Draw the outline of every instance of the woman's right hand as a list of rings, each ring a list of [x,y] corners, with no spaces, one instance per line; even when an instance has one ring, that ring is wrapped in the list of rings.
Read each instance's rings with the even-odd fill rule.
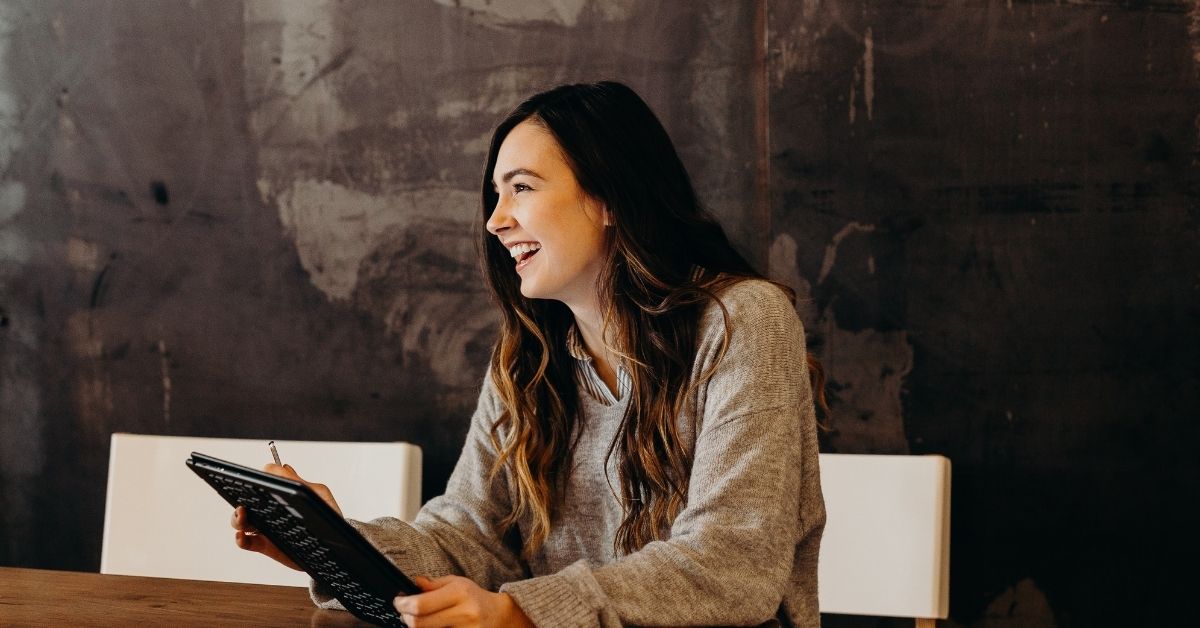
[[[236,507],[230,523],[235,530],[235,543],[241,549],[261,553],[292,569],[299,570],[302,569],[266,537],[260,533],[249,523],[244,506]],[[306,485],[325,501],[341,516],[341,511],[329,489],[322,484],[308,482],[301,478],[290,465],[267,464],[263,468],[264,472],[298,481]]]

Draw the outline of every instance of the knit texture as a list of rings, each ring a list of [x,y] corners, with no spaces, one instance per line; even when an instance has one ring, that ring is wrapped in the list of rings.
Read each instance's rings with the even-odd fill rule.
[[[547,541],[529,561],[521,559],[518,535],[502,533],[498,525],[510,508],[514,485],[507,471],[488,481],[496,453],[488,434],[502,407],[489,378],[485,380],[463,451],[444,494],[429,501],[411,524],[392,518],[350,523],[408,575],[462,575],[488,590],[508,592],[537,626],[591,626],[774,625],[818,627],[817,558],[826,513],[820,487],[815,419],[801,322],[783,292],[768,282],[745,279],[718,295],[727,313],[730,337],[725,356],[717,361],[727,322],[715,301],[702,314],[693,378],[716,366],[709,381],[698,382],[678,421],[694,455],[686,506],[672,524],[668,536],[626,556],[615,553],[613,539],[622,519],[615,463],[605,459],[628,402],[628,395],[612,405],[602,405],[580,388],[581,431],[570,468],[564,506],[557,512]],[[312,590],[314,600],[323,607],[339,606],[324,591]]]

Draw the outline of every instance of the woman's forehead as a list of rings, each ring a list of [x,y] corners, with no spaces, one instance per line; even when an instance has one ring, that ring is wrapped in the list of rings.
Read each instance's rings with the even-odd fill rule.
[[[510,131],[502,143],[497,155],[493,176],[493,183],[499,183],[506,174],[518,170],[529,170],[544,174],[566,167],[561,148],[552,134],[539,123],[528,120],[519,124]]]

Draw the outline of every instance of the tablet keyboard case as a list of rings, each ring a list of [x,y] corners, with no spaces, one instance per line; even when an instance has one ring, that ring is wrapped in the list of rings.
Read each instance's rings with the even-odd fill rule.
[[[382,626],[405,626],[391,603],[396,594],[420,592],[415,585],[309,488],[297,482],[193,452],[186,464],[233,506],[245,506],[251,523],[307,572],[323,588],[333,593],[346,609],[361,619]]]

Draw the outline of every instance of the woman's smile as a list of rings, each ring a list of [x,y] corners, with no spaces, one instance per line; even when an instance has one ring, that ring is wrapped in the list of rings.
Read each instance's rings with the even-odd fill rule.
[[[521,242],[513,245],[508,245],[507,247],[516,264],[516,271],[519,273],[542,248],[541,244],[536,242]]]

